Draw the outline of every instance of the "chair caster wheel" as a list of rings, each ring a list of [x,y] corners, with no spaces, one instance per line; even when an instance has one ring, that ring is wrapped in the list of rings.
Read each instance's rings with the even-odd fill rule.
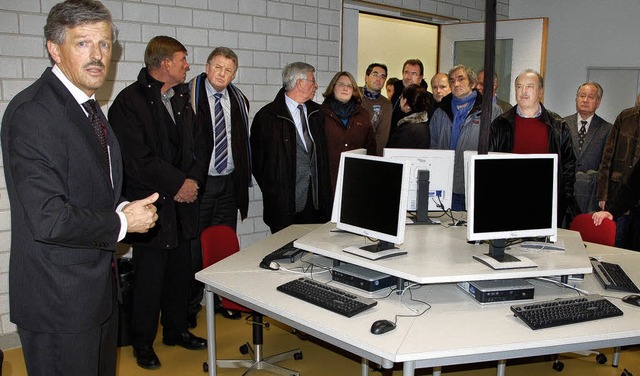
[[[633,376],[631,372],[630,372],[625,368],[622,373],[621,376]]]
[[[203,363],[202,367],[204,372],[207,373],[209,370],[208,364],[207,362],[203,362]]]
[[[553,363],[552,367],[555,371],[560,372],[562,371],[564,367],[564,363],[559,361],[557,361]]]
[[[298,353],[294,353],[294,359],[297,360],[302,360],[303,358],[303,353],[301,352],[296,352]]]
[[[598,364],[605,364],[607,361],[607,357],[603,354],[597,354],[596,356],[596,360]]]
[[[239,347],[239,352],[244,355],[246,355],[249,351],[249,349],[247,345],[245,344]]]

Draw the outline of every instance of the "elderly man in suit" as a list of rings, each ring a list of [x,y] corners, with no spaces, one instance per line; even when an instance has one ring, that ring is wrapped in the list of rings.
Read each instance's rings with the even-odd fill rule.
[[[296,62],[286,65],[282,72],[283,85],[272,102],[260,109],[253,119],[250,139],[252,150],[253,174],[262,192],[264,202],[263,217],[273,234],[293,224],[316,223],[326,222],[330,216],[332,198],[328,166],[327,143],[324,127],[324,117],[318,104],[313,101],[318,85],[315,78],[315,67],[303,62]]]
[[[110,12],[100,2],[92,0],[68,0],[54,6],[49,13],[45,27],[46,46],[54,66],[47,69],[36,82],[14,97],[4,113],[1,137],[7,187],[11,208],[11,251],[9,273],[11,319],[17,326],[29,375],[116,375],[117,310],[114,275],[111,268],[116,244],[128,232],[145,232],[154,225],[157,193],[129,204],[119,196],[123,180],[120,148],[111,127],[95,102],[95,92],[105,81],[110,63],[114,34]]]
[[[576,158],[576,179],[574,189],[574,194],[582,212],[589,212],[599,210],[598,203],[596,196],[597,190],[596,185],[599,167],[604,147],[612,125],[600,117],[595,113],[601,102],[603,91],[601,85],[596,82],[586,82],[578,87],[576,98],[576,113],[564,118],[571,132],[573,148]],[[567,218],[567,225],[571,219]]]

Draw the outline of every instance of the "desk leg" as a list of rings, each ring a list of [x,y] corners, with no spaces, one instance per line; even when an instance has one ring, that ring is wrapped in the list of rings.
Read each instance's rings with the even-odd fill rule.
[[[432,376],[441,376],[441,367],[433,367],[432,374]]]
[[[407,361],[403,363],[403,376],[414,376],[415,370],[415,362],[413,361]]]
[[[401,295],[404,288],[405,280],[401,278],[398,277],[396,280],[396,293],[397,295]]]
[[[506,366],[506,360],[502,359],[504,360],[499,360],[498,362],[496,374],[498,376],[505,376]]]
[[[209,286],[205,285],[206,320],[207,322],[208,358],[208,376],[216,376],[217,371],[216,354],[215,333],[215,329],[214,294]]]
[[[611,362],[612,367],[618,367],[619,363],[621,347],[615,347],[614,350],[612,364]]]
[[[361,375],[364,376],[368,376],[369,372],[368,361],[366,358],[362,357],[361,360]]]

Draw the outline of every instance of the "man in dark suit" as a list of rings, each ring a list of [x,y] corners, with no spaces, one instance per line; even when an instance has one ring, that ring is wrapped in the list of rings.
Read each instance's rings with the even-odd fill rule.
[[[238,210],[243,221],[248,215],[249,195],[248,190],[251,183],[251,168],[249,138],[249,101],[239,88],[232,84],[238,70],[238,57],[234,51],[226,47],[217,47],[208,56],[205,72],[191,80],[190,85],[192,101],[199,123],[203,124],[209,146],[211,150],[206,183],[200,195],[200,216],[198,234],[211,225],[224,224],[236,229],[237,224]],[[191,283],[191,287],[188,319],[190,327],[196,327],[196,313],[201,309],[200,303],[203,296],[203,285],[194,278]],[[202,269],[202,257],[199,239],[195,240],[192,250],[192,266],[194,274]],[[240,313],[226,310],[220,307],[216,311],[221,312],[225,318],[240,319]]]
[[[326,135],[324,129],[324,117],[318,104],[312,100],[318,87],[314,74],[316,68],[304,62],[295,62],[287,65],[282,72],[283,85],[273,101],[258,111],[253,120],[250,139],[252,150],[253,174],[262,192],[264,202],[263,217],[273,234],[295,223],[322,223],[328,221],[330,216],[332,195],[329,176]]]
[[[152,369],[160,367],[160,362],[153,348],[160,316],[163,328],[163,344],[171,346],[178,345],[191,350],[204,349],[207,345],[206,340],[196,336],[187,330],[188,289],[191,276],[191,242],[197,235],[198,211],[197,195],[200,187],[204,185],[210,152],[202,126],[197,124],[190,104],[188,87],[184,82],[189,67],[186,48],[179,41],[167,36],[157,36],[150,40],[145,50],[145,67],[140,70],[137,80],[119,93],[109,110],[109,119],[122,146],[125,180],[123,190],[128,197],[143,197],[150,192],[159,191],[158,208],[158,227],[146,234],[127,237],[127,241],[133,244],[134,281],[131,328],[131,342],[137,363],[141,368]]]
[[[591,212],[599,209],[596,195],[597,191],[597,180],[599,167],[604,147],[612,125],[600,117],[595,113],[601,102],[603,91],[601,85],[595,82],[587,82],[579,86],[576,96],[576,105],[577,113],[564,118],[571,132],[573,149],[576,156],[576,179],[574,189],[574,194],[582,212]],[[571,218],[567,218],[567,224],[570,223]]]
[[[1,137],[7,187],[11,208],[11,253],[9,273],[11,319],[17,326],[29,375],[116,375],[117,310],[114,275],[111,268],[116,244],[128,232],[145,232],[153,226],[156,218],[154,202],[158,194],[129,203],[121,199],[122,163],[119,146],[111,127],[95,102],[95,92],[105,81],[109,67],[114,36],[111,14],[100,2],[91,0],[69,0],[52,7],[45,28],[46,47],[55,67],[48,68],[36,82],[14,97],[4,113]]]

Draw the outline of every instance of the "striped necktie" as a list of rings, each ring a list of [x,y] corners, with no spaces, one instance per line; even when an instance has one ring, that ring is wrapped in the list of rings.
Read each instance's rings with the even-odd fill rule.
[[[214,133],[214,149],[215,161],[214,168],[218,173],[222,173],[227,169],[228,146],[226,125],[221,102],[222,93],[214,93],[215,100],[214,111],[215,112]]]

